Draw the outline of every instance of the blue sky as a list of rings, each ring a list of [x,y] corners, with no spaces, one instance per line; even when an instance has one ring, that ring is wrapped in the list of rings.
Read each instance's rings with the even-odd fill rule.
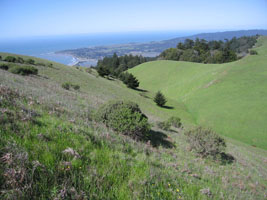
[[[125,0],[0,0],[0,38],[24,36],[39,36],[68,34],[95,33],[145,31],[203,30],[228,30],[251,29],[267,29],[267,0],[167,0],[133,0],[129,1]]]

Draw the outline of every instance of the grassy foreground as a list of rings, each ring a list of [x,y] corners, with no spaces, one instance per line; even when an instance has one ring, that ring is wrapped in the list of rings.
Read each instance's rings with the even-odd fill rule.
[[[155,93],[159,90],[170,99],[179,102],[183,105],[194,120],[191,122],[209,127],[223,135],[263,149],[267,149],[267,108],[267,77],[267,37],[260,37],[254,50],[258,51],[258,55],[250,55],[238,61],[224,64],[203,64],[178,61],[156,61],[142,64],[130,70],[138,79],[141,87]],[[183,118],[183,113],[172,104],[177,115]]]
[[[130,100],[138,103],[153,125],[157,121],[165,119],[178,113],[187,127],[192,126],[196,120],[182,101],[169,100],[169,105],[175,109],[158,108],[153,102],[150,92],[130,90],[117,80],[107,80],[97,76],[94,72],[88,73],[84,70],[53,63],[53,67],[38,66],[38,76],[23,76],[0,70],[0,117],[1,121],[0,134],[0,171],[1,199],[137,199],[261,199],[266,198],[267,172],[265,167],[267,159],[265,150],[252,147],[229,139],[227,151],[236,159],[227,163],[219,163],[198,157],[188,150],[183,130],[174,129],[168,132],[159,130],[155,125],[152,129],[154,140],[149,143],[137,142],[127,137],[119,135],[92,120],[93,112],[101,105],[110,100],[119,99]],[[60,86],[67,81],[80,86],[80,90],[65,90]],[[33,58],[38,62],[45,63],[49,61]],[[8,54],[1,53],[3,58]]]

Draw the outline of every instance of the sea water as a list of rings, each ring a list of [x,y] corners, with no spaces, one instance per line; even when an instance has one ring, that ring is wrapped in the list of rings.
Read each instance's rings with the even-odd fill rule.
[[[77,59],[72,56],[68,55],[55,54],[54,52],[62,50],[81,48],[96,46],[120,44],[133,43],[141,43],[145,42],[158,41],[170,39],[177,37],[188,36],[197,33],[192,31],[171,31],[167,32],[141,32],[119,33],[86,34],[71,35],[51,36],[25,37],[23,38],[6,38],[4,39],[0,37],[0,52],[5,52],[26,55],[38,57],[68,65],[72,65],[76,63]],[[94,65],[96,62],[90,62],[87,63]]]

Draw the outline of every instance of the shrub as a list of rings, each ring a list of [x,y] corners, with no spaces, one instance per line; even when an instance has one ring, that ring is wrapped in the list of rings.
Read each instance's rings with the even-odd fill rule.
[[[171,122],[167,121],[162,121],[164,122],[158,122],[157,125],[160,129],[167,131],[169,131],[171,127]]]
[[[88,68],[87,67],[86,72],[91,74],[92,72],[91,66],[90,68]]]
[[[50,62],[47,66],[51,68],[53,67],[53,64],[51,63]]]
[[[158,91],[155,96],[154,98],[154,102],[159,106],[161,107],[165,105],[167,101],[166,100],[163,94],[159,91]]]
[[[254,50],[250,50],[250,55],[257,55],[258,53],[258,52]]]
[[[67,89],[65,90],[70,90],[72,87],[74,90],[78,90],[81,88],[79,87],[81,86],[77,85],[67,82],[66,82],[62,84],[62,88]]]
[[[0,60],[2,60],[2,56],[0,54]]]
[[[27,59],[25,62],[28,64],[34,65],[35,63],[36,62],[32,59]]]
[[[71,84],[67,82],[66,82],[62,84],[62,88],[63,88],[67,90],[69,90],[71,86]]]
[[[24,59],[20,57],[17,57],[16,63],[17,62],[23,64],[24,63]]]
[[[47,66],[43,63],[36,63],[36,65],[41,66]]]
[[[29,74],[37,75],[38,73],[38,69],[34,67],[30,66],[20,66],[14,65],[16,66],[13,66],[10,68],[9,69],[10,72],[15,74],[26,75],[31,75]]]
[[[97,112],[95,117],[96,121],[102,122],[103,123],[108,127],[119,133],[130,136],[135,139],[142,140],[140,139],[145,139],[148,135],[150,129],[150,125],[147,118],[141,111],[138,105],[132,102],[117,101],[115,102],[111,102],[101,106]]]
[[[223,138],[219,137],[216,133],[209,129],[205,129],[201,127],[189,131],[185,133],[186,137],[191,149],[195,151],[200,155],[204,157],[206,157],[210,156],[213,158],[217,158],[225,151],[226,145],[226,144]]]
[[[0,64],[0,69],[4,70],[8,70],[9,68],[10,67],[6,64]]]
[[[171,125],[177,128],[180,128],[182,126],[181,119],[178,117],[172,117],[167,120],[171,123]]]
[[[16,58],[13,56],[7,56],[5,59],[5,61],[10,62],[16,62]]]
[[[72,88],[75,90],[79,90],[80,88],[80,86],[79,85],[71,84]]]

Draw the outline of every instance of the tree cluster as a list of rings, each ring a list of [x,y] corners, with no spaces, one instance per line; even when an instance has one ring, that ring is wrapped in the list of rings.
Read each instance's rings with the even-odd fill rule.
[[[112,76],[118,78],[122,72],[126,71],[126,70],[134,67],[142,63],[147,62],[147,58],[146,58],[142,56],[136,56],[130,55],[118,56],[115,52],[112,57],[105,57],[101,60],[98,61],[96,68],[100,76]]]
[[[205,41],[207,40],[197,38],[195,41],[190,39],[186,39],[183,43],[179,42],[176,48],[170,48],[162,52],[159,57],[166,60],[186,61],[204,63],[224,63],[234,61],[238,59],[238,55],[241,57],[247,54],[249,49],[253,47],[257,40],[258,36],[251,36],[249,37],[246,36],[238,38],[234,37],[232,40],[218,41],[214,40],[210,41]]]
[[[139,86],[139,82],[136,77],[133,74],[126,72],[122,73],[121,73],[119,78],[126,86],[127,84],[127,87],[134,89],[138,87]]]

